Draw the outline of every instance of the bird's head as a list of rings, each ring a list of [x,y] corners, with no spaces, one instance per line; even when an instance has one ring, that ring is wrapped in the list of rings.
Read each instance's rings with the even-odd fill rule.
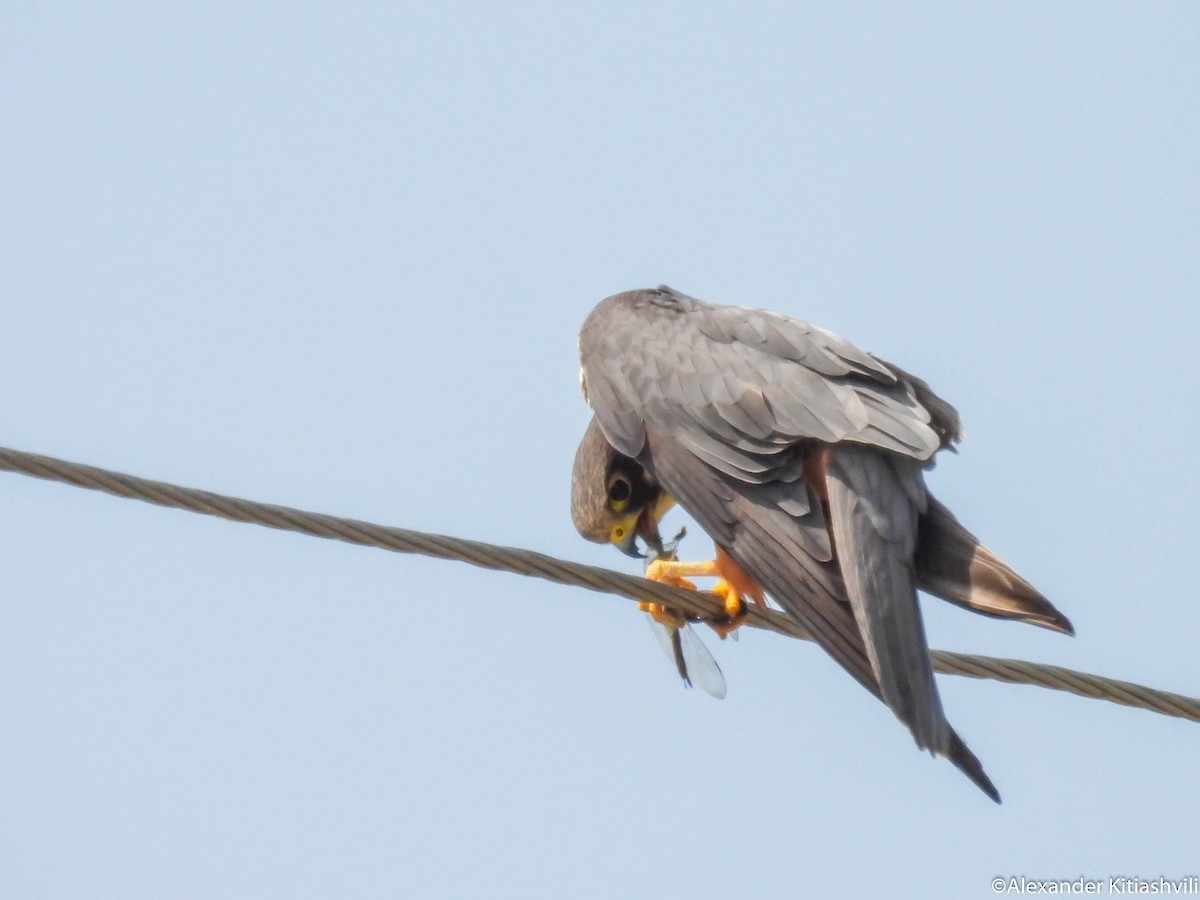
[[[636,539],[641,537],[653,554],[661,553],[663,547],[657,524],[673,502],[647,470],[634,460],[617,452],[606,440],[597,422],[594,418],[589,424],[576,453],[572,474],[571,515],[576,528],[585,539],[600,543],[612,543],[629,556],[643,558]]]

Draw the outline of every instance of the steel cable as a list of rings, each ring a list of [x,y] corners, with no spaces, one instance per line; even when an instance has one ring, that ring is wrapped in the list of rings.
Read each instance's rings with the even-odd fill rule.
[[[0,448],[0,469],[170,507],[263,526],[399,552],[464,562],[485,568],[516,573],[633,599],[658,602],[703,619],[723,615],[723,601],[713,594],[670,586],[606,569],[563,560],[534,551],[377,524],[254,501],[156,481],[17,450]],[[940,673],[1019,684],[1030,684],[1200,722],[1200,700],[1190,697],[1052,665],[932,649],[933,668]],[[747,625],[809,641],[808,633],[784,614],[751,606]]]

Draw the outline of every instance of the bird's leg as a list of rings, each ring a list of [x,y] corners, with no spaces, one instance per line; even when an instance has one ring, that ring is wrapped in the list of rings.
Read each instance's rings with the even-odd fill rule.
[[[672,559],[659,558],[649,562],[645,569],[645,578],[662,583],[672,584],[696,590],[695,584],[687,580],[685,576],[717,576],[716,560],[684,562]]]

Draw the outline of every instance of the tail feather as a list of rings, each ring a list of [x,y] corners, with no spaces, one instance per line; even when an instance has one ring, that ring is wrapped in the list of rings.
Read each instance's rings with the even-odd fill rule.
[[[978,541],[947,508],[931,496],[926,511],[920,518],[915,563],[918,587],[943,599],[984,615],[1019,620],[1070,635],[1075,634],[1071,622],[1031,585]]]
[[[956,767],[961,771],[997,804],[1002,803],[998,791],[983,769],[981,762],[967,746],[955,731],[951,728],[949,746],[945,754]]]

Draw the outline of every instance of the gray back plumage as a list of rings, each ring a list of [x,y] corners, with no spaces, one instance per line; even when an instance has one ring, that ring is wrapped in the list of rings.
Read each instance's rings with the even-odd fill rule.
[[[586,319],[579,338],[586,392],[610,444],[635,459],[642,452],[647,424],[664,430],[687,445],[710,466],[746,482],[777,480],[788,449],[801,439],[832,443],[852,440],[923,460],[960,435],[957,413],[918,380],[827,331],[771,311],[713,305],[662,287],[617,294],[601,302]]]

